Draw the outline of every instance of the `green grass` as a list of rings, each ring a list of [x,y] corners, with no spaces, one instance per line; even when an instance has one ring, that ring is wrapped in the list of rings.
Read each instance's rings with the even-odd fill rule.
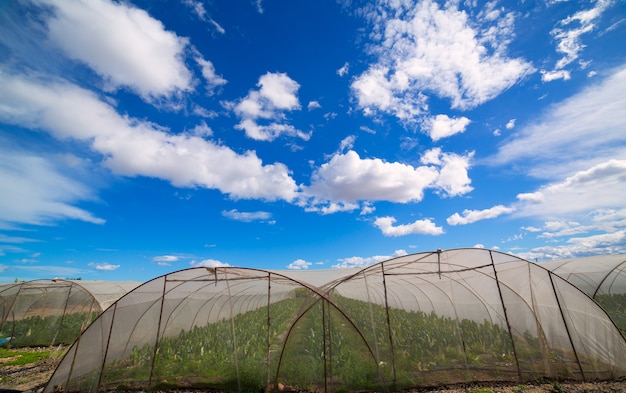
[[[40,361],[51,357],[54,351],[50,350],[46,350],[34,352],[31,352],[0,348],[0,359],[9,359],[1,362],[2,366],[8,366],[17,365],[22,366],[40,362]]]

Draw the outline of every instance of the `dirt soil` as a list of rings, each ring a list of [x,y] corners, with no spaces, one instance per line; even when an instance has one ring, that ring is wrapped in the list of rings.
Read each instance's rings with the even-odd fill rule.
[[[626,393],[626,379],[618,381],[584,382],[556,382],[534,383],[504,383],[464,384],[452,386],[422,388],[403,393],[535,393]],[[0,362],[0,393],[17,392],[27,392],[38,393],[42,391],[57,365],[61,359],[59,355],[34,363],[20,366],[12,365],[8,366],[3,364],[7,361]],[[181,390],[175,393],[186,393]]]

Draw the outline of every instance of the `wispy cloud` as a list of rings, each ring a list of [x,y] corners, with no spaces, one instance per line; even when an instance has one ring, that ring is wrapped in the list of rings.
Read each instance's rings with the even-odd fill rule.
[[[49,159],[25,152],[7,151],[0,147],[0,226],[10,227],[17,224],[51,225],[59,220],[71,219],[80,220],[97,224],[104,224],[104,219],[95,216],[87,210],[74,206],[80,202],[95,199],[94,190],[61,171],[61,166]]]
[[[504,214],[508,214],[514,211],[515,209],[511,207],[507,207],[502,205],[499,205],[483,210],[469,210],[467,209],[462,212],[462,214],[456,213],[447,218],[447,223],[450,225],[464,225],[487,219],[492,219]]]
[[[96,263],[92,262],[87,265],[93,267],[97,270],[104,271],[113,271],[119,269],[121,265],[109,264],[111,263],[106,262]]]
[[[560,21],[557,26],[550,32],[557,43],[556,51],[564,56],[557,61],[553,70],[551,71],[542,70],[542,80],[546,82],[552,81],[558,79],[562,79],[566,80],[570,79],[570,73],[564,68],[579,58],[580,52],[586,47],[582,42],[582,36],[594,30],[598,20],[611,3],[611,0],[597,0],[593,7],[588,9],[579,11],[572,15]]]
[[[502,165],[512,163],[522,167],[531,175],[538,177],[556,178],[570,175],[572,171],[587,169],[592,166],[616,157],[626,157],[626,140],[623,132],[626,128],[626,114],[622,108],[626,108],[626,68],[622,67],[600,81],[568,99],[553,106],[536,120],[521,128],[510,138],[502,143],[496,155],[490,158],[489,162],[494,165]]]
[[[395,251],[390,255],[379,255],[368,257],[363,257],[355,256],[346,258],[338,259],[339,263],[332,266],[334,268],[343,268],[362,267],[381,262],[397,257],[407,255],[407,251],[400,249]]]
[[[262,222],[275,223],[275,221],[271,220],[272,214],[268,212],[263,211],[249,212],[241,212],[236,209],[234,209],[227,211],[222,211],[223,216],[237,221],[248,222],[258,221]]]

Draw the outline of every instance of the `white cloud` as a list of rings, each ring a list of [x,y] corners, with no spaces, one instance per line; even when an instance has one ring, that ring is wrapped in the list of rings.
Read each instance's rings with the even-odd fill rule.
[[[218,260],[212,259],[204,259],[206,260],[198,261],[191,261],[190,264],[191,267],[228,267],[231,266],[227,263],[222,262]]]
[[[95,216],[89,212],[74,205],[81,201],[95,199],[93,190],[78,181],[69,174],[64,174],[58,164],[48,159],[31,154],[8,151],[0,146],[0,227],[10,227],[14,224],[50,225],[56,221],[69,219],[85,221],[96,224],[103,224],[104,220]]]
[[[321,108],[321,106],[319,102],[317,101],[310,101],[307,106],[307,108],[310,112],[312,110]]]
[[[337,74],[341,77],[345,76],[349,71],[349,64],[347,61],[342,67],[337,70]]]
[[[333,201],[385,200],[403,203],[413,201],[421,201],[424,189],[433,185],[439,175],[435,168],[425,166],[415,168],[407,164],[386,162],[380,159],[361,159],[355,151],[351,150],[343,154],[335,154],[329,162],[324,164],[313,173],[311,185],[305,190],[308,194]]]
[[[308,262],[302,259],[298,259],[287,265],[288,270],[289,269],[296,270],[304,270],[309,268],[309,267],[314,264],[312,262]]]
[[[93,150],[104,157],[104,164],[116,174],[127,176],[146,176],[167,180],[177,187],[202,187],[219,190],[235,198],[262,199],[270,200],[283,199],[289,201],[295,198],[298,188],[287,167],[281,163],[264,165],[254,152],[250,151],[240,154],[225,146],[216,144],[195,136],[170,133],[151,123],[118,115],[110,105],[99,100],[93,93],[68,83],[54,82],[44,85],[43,81],[30,80],[5,74],[0,76],[0,120],[28,128],[45,130],[60,140],[72,139],[88,143]]]
[[[626,67],[622,66],[607,78],[592,85],[570,98],[552,107],[536,121],[522,128],[500,146],[498,153],[491,160],[492,164],[502,165],[514,162],[518,165],[528,168],[527,173],[539,177],[563,177],[575,170],[582,170],[613,158],[626,157],[626,140],[623,133],[626,128],[626,94]]]
[[[511,119],[506,123],[505,128],[509,130],[514,128],[515,127],[516,119]]]
[[[571,79],[570,71],[565,70],[545,71],[541,70],[542,77],[542,81],[546,82],[550,82],[555,80],[562,79],[566,81]]]
[[[120,3],[103,0],[83,1],[39,0],[40,3],[53,6],[53,12],[47,21],[48,37],[70,57],[88,65],[114,87],[127,86],[148,100],[162,96],[171,96],[181,91],[191,91],[192,75],[183,62],[183,53],[188,43],[186,39],[166,30],[161,22],[153,18],[145,11],[131,6],[124,2]]]
[[[429,219],[416,220],[413,223],[394,226],[393,224],[397,221],[394,217],[387,216],[385,217],[377,217],[374,222],[375,226],[380,229],[384,236],[390,236],[395,237],[413,234],[439,235],[444,233],[443,229],[439,227]]]
[[[569,80],[569,72],[562,70],[567,66],[579,58],[579,54],[586,46],[582,43],[581,36],[592,31],[595,27],[595,24],[602,14],[611,4],[611,0],[598,0],[591,9],[581,10],[559,22],[559,26],[554,28],[551,32],[551,34],[557,42],[556,52],[563,54],[562,58],[558,60],[553,71],[548,72],[542,71],[543,76],[541,80],[549,81],[561,78]]]
[[[215,69],[211,61],[205,60],[198,52],[195,57],[196,62],[200,65],[202,70],[202,74],[206,82],[206,87],[209,94],[213,94],[214,91],[217,87],[225,85],[227,82],[223,77],[216,74]]]
[[[380,255],[369,257],[359,257],[355,256],[341,259],[338,259],[339,263],[332,266],[332,268],[345,268],[362,267],[381,262],[394,258],[402,256],[407,255],[407,251],[400,249],[395,251],[392,255]]]
[[[192,130],[192,134],[196,136],[203,137],[208,137],[213,135],[213,132],[211,128],[207,125],[205,121],[201,121],[201,123],[195,126]]]
[[[268,222],[272,223],[275,221],[270,221],[272,214],[268,212],[263,211],[249,212],[241,212],[236,209],[233,209],[228,211],[222,211],[223,216],[234,220],[246,222],[259,221],[264,222]]]
[[[512,12],[493,19],[493,9],[479,15],[477,20],[470,20],[470,15],[457,8],[458,2],[447,2],[443,8],[432,0],[424,0],[416,4],[407,2],[382,2],[370,8],[368,14],[373,30],[370,36],[378,45],[372,49],[378,57],[378,63],[371,65],[369,69],[355,79],[351,86],[360,106],[367,115],[380,111],[392,114],[407,122],[426,111],[426,98],[423,93],[433,93],[442,98],[450,98],[453,108],[468,109],[475,107],[497,96],[533,70],[531,64],[520,58],[507,58],[506,47],[512,36],[514,18]]]
[[[310,134],[297,130],[294,126],[284,123],[285,117],[285,111],[299,110],[301,107],[296,94],[300,85],[284,73],[268,73],[260,77],[257,85],[259,89],[250,91],[247,96],[233,105],[234,112],[240,119],[240,123],[234,127],[243,130],[248,137],[257,140],[271,141],[283,134],[300,137],[305,140],[310,139]],[[259,124],[260,120],[268,124]]]
[[[468,174],[468,170],[470,166],[470,162],[474,154],[472,151],[465,156],[449,153],[443,153],[440,148],[434,148],[425,152],[422,158],[423,164],[433,164],[439,166],[440,168],[437,178],[434,184],[434,188],[444,191],[444,196],[458,196],[468,193],[473,190]]]
[[[356,140],[356,136],[354,135],[349,135],[342,140],[340,144],[339,151],[342,152],[352,149]]]
[[[445,196],[459,196],[472,190],[467,172],[471,155],[466,156],[444,153],[439,149],[433,149],[434,153],[428,152],[427,165],[415,167],[397,162],[386,162],[380,159],[363,159],[353,150],[333,155],[330,161],[322,165],[312,174],[310,186],[304,188],[303,195],[312,198],[308,211],[320,211],[315,207],[326,202],[335,207],[332,212],[358,209],[357,201],[388,201],[402,203],[422,201],[425,189],[431,188]]]
[[[171,266],[171,263],[176,262],[181,259],[180,258],[179,256],[169,255],[164,255],[162,256],[156,256],[152,258],[152,261],[157,263],[157,265],[162,266]]]
[[[454,135],[459,133],[463,133],[471,121],[467,117],[451,118],[444,114],[441,114],[436,116],[423,119],[422,126],[431,138],[434,141]]]
[[[104,271],[113,271],[118,269],[121,265],[117,265],[111,264],[107,262],[98,263],[94,263],[92,262],[87,265],[93,267],[97,270]]]
[[[515,209],[511,207],[507,207],[502,205],[498,205],[488,209],[480,210],[471,210],[467,209],[463,211],[462,215],[455,213],[446,219],[449,225],[464,225],[473,223],[478,221],[495,218],[503,214],[508,214],[514,211]]]
[[[183,0],[183,4],[191,8],[196,15],[201,20],[209,23],[221,34],[225,34],[225,29],[214,20],[207,15],[207,12],[202,2],[194,0]]]
[[[626,201],[623,190],[626,190],[626,160],[610,160],[585,170],[577,172],[564,180],[543,186],[533,193],[526,193],[518,195],[519,201],[516,205],[516,215],[523,216],[548,217],[556,217],[572,215],[578,215],[598,209],[617,208],[626,208]]]

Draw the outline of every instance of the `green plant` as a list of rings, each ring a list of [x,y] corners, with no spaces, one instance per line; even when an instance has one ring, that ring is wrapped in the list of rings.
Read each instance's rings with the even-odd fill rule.
[[[563,387],[561,385],[558,381],[554,381],[553,383],[552,381],[552,391],[556,393],[564,393]]]

